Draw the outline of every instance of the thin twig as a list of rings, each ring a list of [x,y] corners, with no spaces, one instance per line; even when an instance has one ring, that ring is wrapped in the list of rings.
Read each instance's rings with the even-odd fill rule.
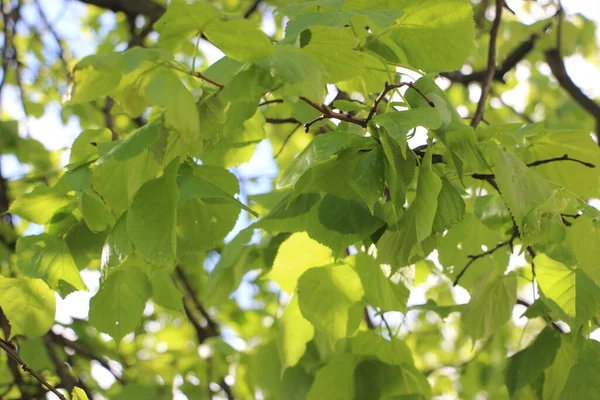
[[[292,136],[302,125],[301,123],[298,123],[288,134],[284,140],[280,148],[274,156],[275,159],[278,158],[283,151],[285,147],[291,138]]]
[[[258,107],[270,104],[279,104],[284,103],[284,100],[282,99],[273,99],[271,100],[267,100],[260,103],[259,103]]]
[[[435,107],[435,104],[427,98],[427,96],[411,82],[401,82],[403,83],[389,85],[388,82],[385,82],[384,90],[378,95],[374,102],[366,119],[367,124],[371,120],[376,113],[380,102],[384,99],[388,92],[402,87],[406,86],[415,90],[420,95],[424,98],[430,107]]]
[[[469,261],[457,276],[453,282],[453,286],[457,285],[462,277],[467,271],[472,264],[479,259],[492,254],[501,248],[508,246],[512,247],[514,241],[518,236],[518,231],[515,227],[511,236],[508,240],[499,243],[491,249],[475,255],[468,255]]]
[[[265,122],[272,124],[286,124],[291,123],[296,124],[300,123],[301,124],[298,120],[292,117],[289,118],[267,118],[266,117]]]
[[[548,159],[538,160],[527,164],[528,167],[532,167],[558,161],[570,161],[578,163],[586,167],[591,168],[595,168],[595,164],[587,162],[569,157],[568,154],[565,154],[561,157],[557,157]]]
[[[496,69],[496,45],[502,14],[504,0],[496,0],[496,8],[495,6],[496,13],[490,34],[490,38],[488,56],[488,62],[487,71],[481,87],[481,95],[475,113],[471,122],[471,127],[477,127],[481,121],[484,113],[492,82]]]
[[[190,75],[205,81],[221,89],[225,87],[226,86],[213,80],[209,78],[203,74],[199,72],[191,71],[188,72]]]
[[[7,354],[10,358],[20,365],[22,369],[30,374],[37,380],[45,387],[54,394],[62,400],[68,400],[64,395],[48,382],[38,373],[31,368],[25,361],[21,359],[17,352],[10,343],[0,338],[0,346]]]
[[[175,270],[175,274],[179,279],[183,287],[186,294],[186,298],[192,303],[197,311],[203,316],[206,321],[207,325],[209,331],[207,332],[210,337],[219,336],[219,330],[218,326],[196,296],[195,292],[181,267],[177,266]]]
[[[566,333],[556,322],[552,321],[550,317],[548,316],[543,316],[543,319],[551,325],[553,329],[560,333]],[[527,307],[527,308],[531,306],[532,304],[526,301],[521,299],[517,299],[515,304],[521,305]]]

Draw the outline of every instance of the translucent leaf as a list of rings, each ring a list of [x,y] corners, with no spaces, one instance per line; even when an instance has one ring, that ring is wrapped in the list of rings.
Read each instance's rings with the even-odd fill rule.
[[[167,70],[163,70],[155,75],[145,88],[145,92],[149,100],[153,105],[157,105],[165,108],[166,124],[176,130],[183,138],[188,143],[196,139],[200,134],[200,121],[194,98],[174,72]]]
[[[307,400],[320,400],[324,399],[333,400],[354,400],[354,371],[358,363],[358,358],[351,354],[345,354],[341,353],[335,355],[329,362],[329,363],[317,371],[315,380],[307,396]]]
[[[485,284],[481,284],[474,288],[472,296],[470,301],[462,313],[462,325],[465,332],[475,340],[488,337],[500,329],[510,318],[516,299],[517,280],[514,272],[507,275],[503,276],[494,279],[491,273],[491,280]]]
[[[80,135],[76,138],[71,147],[70,152],[69,164],[77,164],[81,162],[89,161],[92,157],[98,153],[98,143],[105,143],[111,141],[111,131],[105,127],[101,129],[89,129],[82,131]]]
[[[535,340],[530,346],[510,357],[506,378],[508,390],[511,395],[523,387],[533,383],[536,379],[542,375],[544,370],[552,365],[556,356],[561,343],[560,335],[550,327],[547,327],[537,336]]]
[[[446,230],[452,227],[463,220],[465,212],[465,203],[458,191],[454,187],[446,177],[441,177],[442,186],[437,199],[437,208],[433,223],[433,233],[442,233]]]
[[[342,28],[348,25],[354,17],[367,17],[369,21],[380,29],[386,29],[395,23],[397,19],[403,15],[402,9],[389,9],[383,10],[371,9],[357,10],[332,11],[328,12],[310,12],[304,13],[289,22],[286,26],[286,41],[293,39],[304,30],[312,27],[319,26]],[[291,6],[283,8],[283,12]]]
[[[399,0],[393,5],[406,13],[398,20],[399,26],[391,32],[391,37],[401,47],[408,58],[407,62],[411,65],[428,72],[449,71],[460,69],[466,58],[472,54],[475,48],[474,44],[475,30],[472,7],[468,0]]]
[[[114,219],[106,205],[98,195],[89,189],[88,191],[78,193],[79,201],[79,208],[86,223],[90,230],[94,232],[102,232],[114,223]]]
[[[386,339],[371,330],[359,332],[352,340],[352,353],[364,356],[374,356],[386,363],[392,365],[405,365],[403,364],[413,365],[412,353],[404,341],[394,338],[391,340]]]
[[[418,168],[417,192],[415,198],[410,206],[415,208],[416,216],[416,237],[418,242],[422,241],[431,234],[434,221],[438,205],[437,202],[438,196],[442,188],[442,182],[440,178],[432,169],[432,153],[429,151],[426,155],[420,168]]]
[[[134,249],[132,242],[127,231],[126,213],[117,222],[107,237],[102,249],[101,264],[102,276],[104,278],[108,277],[117,266],[129,255],[133,253]]]
[[[176,175],[179,164],[176,159],[165,171],[162,177],[146,182],[138,191],[133,199],[127,218],[127,230],[132,241],[136,248],[148,261],[160,265],[170,265],[175,261],[176,239],[176,210],[179,194],[176,182]]]
[[[408,153],[406,158],[402,156],[403,151],[400,147],[385,131],[380,130],[380,139],[385,158],[385,176],[389,191],[391,200],[397,211],[401,210],[404,206],[407,187],[412,180],[415,169],[415,161],[411,153]]]
[[[290,294],[294,292],[299,278],[308,269],[329,264],[334,261],[328,248],[311,239],[305,232],[293,234],[285,241],[280,245],[271,270],[267,275],[268,278],[276,282],[280,288]]]
[[[349,31],[337,28],[327,27],[312,27],[310,31],[311,35],[310,43],[301,50],[305,52],[317,60],[317,62],[323,66],[327,82],[332,83],[349,79],[363,72],[364,64],[363,60],[359,54],[354,49],[357,43],[355,38]]]
[[[0,275],[0,306],[11,326],[11,337],[18,335],[24,335],[32,338],[38,336],[42,336],[51,328],[54,323],[56,305],[55,294],[42,279],[18,278],[6,278]]]
[[[182,1],[174,1],[169,4],[166,11],[154,25],[155,29],[160,35],[158,42],[160,46],[173,47],[187,40],[192,36],[203,30],[208,23],[219,16],[217,9],[211,4],[207,2],[200,2],[190,3]]]
[[[39,224],[45,224],[56,212],[72,203],[73,200],[55,189],[41,185],[35,187],[32,191],[24,194],[17,198],[11,205],[8,212],[15,214],[29,221]]]
[[[305,318],[311,322],[317,330],[323,331],[334,338],[342,338],[353,332],[351,325],[352,317],[350,313],[352,307],[361,300],[364,294],[363,288],[359,277],[352,267],[342,264],[308,269],[298,280],[298,296],[300,309]],[[359,313],[361,316],[363,310],[359,309]]]
[[[72,400],[88,400],[88,398],[84,390],[78,387],[74,387],[71,396],[72,396]]]
[[[133,331],[141,321],[146,302],[149,298],[151,293],[151,287],[144,273],[137,268],[123,268],[113,272],[101,285],[99,292],[90,300],[89,322],[99,330],[110,335],[117,343],[127,334]]]
[[[568,242],[576,256],[578,266],[591,278],[598,284],[600,284],[600,225],[598,221],[583,216],[574,221],[572,226],[567,229],[567,238]]]
[[[117,70],[110,70],[106,69],[98,70],[91,66],[82,67],[76,68],[73,75],[74,83],[70,99],[70,103],[76,104],[89,102],[97,98],[109,95],[113,90],[117,88],[121,80],[121,73]]]
[[[572,329],[577,329],[595,315],[600,307],[600,288],[587,276],[583,270],[578,268],[574,269],[550,258],[544,254],[540,254],[533,259],[539,287],[543,294],[542,299],[551,310],[561,316],[571,325]]]
[[[385,128],[390,136],[397,142],[401,149],[404,158],[406,158],[407,139],[407,135],[413,129],[420,126],[429,129],[435,129],[440,127],[442,123],[438,110],[430,107],[431,108],[416,108],[403,111],[397,111],[376,115],[371,121]]]
[[[406,312],[406,305],[409,295],[409,291],[402,282],[393,282],[386,276],[379,263],[371,257],[365,253],[359,253],[346,259],[345,262],[353,266],[360,278],[365,294],[365,298],[368,303],[384,312],[391,311],[395,311]]]
[[[109,150],[107,154],[103,155],[102,160],[105,161],[111,158],[113,158],[118,161],[124,161],[136,156],[148,148],[159,139],[161,128],[158,123],[150,123],[138,129],[129,135],[123,140]]]
[[[278,345],[281,362],[283,369],[296,365],[305,352],[307,344],[314,337],[314,326],[302,316],[298,302],[298,296],[294,295],[285,310],[280,320],[279,336]]]
[[[78,269],[65,242],[62,239],[45,235],[39,235],[37,236],[26,236],[18,239],[16,248],[17,254],[17,264],[21,272],[25,275],[34,278],[41,278],[52,288],[58,291],[63,297],[74,290],[85,290],[86,287],[81,277]]]
[[[150,152],[146,151],[126,161],[121,161],[111,160],[95,165],[92,171],[92,185],[95,191],[102,197],[113,213],[117,218],[123,214],[129,207],[131,201],[138,190],[145,182],[155,177],[159,169],[158,165]]]
[[[274,48],[268,36],[254,23],[245,19],[224,21],[217,20],[210,23],[205,29],[205,33],[209,40],[229,57],[238,61],[257,61],[269,57],[273,52]]]
[[[170,270],[166,269],[159,269],[152,272],[149,277],[152,288],[152,298],[153,302],[162,307],[172,310],[182,312],[184,311],[183,304],[183,298],[184,294],[177,288],[170,273]]]
[[[206,251],[220,245],[225,237],[233,228],[238,218],[240,208],[238,204],[233,204],[231,199],[225,200],[217,198],[202,198],[202,193],[190,190],[186,195],[195,195],[186,200],[182,198],[178,205],[177,218],[177,251],[179,255]],[[220,189],[219,193],[225,192],[227,196],[233,198],[234,194],[239,192],[239,184],[234,175],[225,169],[214,166],[203,165],[193,167],[193,175],[209,185],[215,193],[215,187]],[[198,187],[194,185],[192,189]]]

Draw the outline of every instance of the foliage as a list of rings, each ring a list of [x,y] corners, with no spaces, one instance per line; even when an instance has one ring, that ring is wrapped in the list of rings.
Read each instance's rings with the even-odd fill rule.
[[[600,326],[600,214],[589,202],[600,197],[600,152],[590,132],[600,129],[600,107],[577,87],[565,72],[561,57],[573,54],[591,58],[598,50],[592,21],[562,12],[531,25],[523,25],[497,2],[493,22],[485,17],[495,2],[459,0],[171,1],[167,7],[155,2],[116,2],[110,10],[87,7],[86,27],[99,35],[96,53],[75,61],[36,0],[29,4],[13,1],[3,9],[3,86],[19,88],[24,112],[37,117],[62,98],[63,121],[76,118],[83,129],[70,149],[68,163],[26,134],[5,110],[0,123],[0,153],[27,167],[24,176],[9,180],[0,176],[0,206],[5,215],[0,228],[0,398],[42,398],[48,390],[61,398],[163,399],[177,392],[191,399],[371,399],[484,398],[597,399],[599,391],[600,345],[589,335]],[[252,156],[271,157],[258,143],[269,144],[279,173],[257,193],[238,167],[253,168]],[[33,26],[24,34],[16,28],[25,22],[21,7],[34,7],[59,46],[59,57],[45,57],[46,44]],[[504,103],[501,94],[521,84],[513,68],[526,57],[531,75],[524,113]],[[56,304],[85,290],[92,295],[87,318],[55,322]],[[116,23],[108,34],[100,28],[100,16],[117,11]],[[22,82],[30,57],[42,66],[32,80]],[[552,87],[539,65],[544,59],[561,87]],[[95,368],[105,369],[117,383],[108,385],[97,377]],[[477,103],[468,100],[471,83],[483,86]],[[209,44],[225,55],[215,63],[208,62]],[[259,24],[270,18],[275,29],[268,35]]]

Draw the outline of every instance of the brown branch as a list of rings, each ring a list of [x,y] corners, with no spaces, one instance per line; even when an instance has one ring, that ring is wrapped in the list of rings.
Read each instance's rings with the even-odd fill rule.
[[[484,113],[490,91],[493,78],[496,71],[496,48],[497,38],[500,26],[504,0],[496,0],[496,8],[495,6],[496,13],[490,33],[490,38],[488,56],[488,66],[481,87],[481,94],[475,113],[471,122],[472,127],[477,127],[481,121]]]
[[[596,120],[596,134],[597,138],[600,138],[600,105],[587,96],[572,80],[568,74],[563,60],[559,53],[558,49],[552,49],[545,52],[546,61],[550,68],[554,76],[557,80],[560,86],[567,91],[574,101],[578,103],[582,107]]]
[[[548,159],[538,160],[527,164],[528,167],[532,167],[558,161],[570,161],[578,163],[586,167],[591,168],[595,168],[595,164],[587,162],[569,157],[568,154],[565,154],[561,157],[557,157]]]
[[[151,0],[78,0],[84,3],[110,10],[114,12],[122,12],[128,15],[143,15],[154,21],[158,20],[164,13],[166,11],[165,7],[158,3]]]
[[[501,65],[497,66],[492,80],[505,83],[505,75],[515,68],[519,62],[525,59],[534,48],[536,42],[540,37],[539,33],[535,33],[510,52]],[[464,74],[459,71],[446,72],[439,74],[455,83],[460,83],[464,85],[467,85],[474,82],[482,82],[486,75],[487,69],[473,72],[468,74]],[[550,23],[544,29],[545,32],[550,27]]]
[[[545,316],[542,318],[551,325],[553,329],[560,333],[566,333],[556,322],[552,321],[550,317],[549,316]],[[531,306],[532,304],[526,301],[521,299],[517,299],[515,304],[521,305],[527,307],[527,308]]]
[[[402,87],[406,86],[415,90],[422,97],[423,97],[430,107],[435,107],[435,104],[427,98],[427,96],[411,82],[404,82],[402,83],[389,85],[388,82],[385,82],[384,90],[378,95],[373,104],[365,121],[367,123],[373,118],[377,111],[380,102],[384,99],[388,92]]]
[[[300,99],[323,114],[312,121],[305,124],[305,131],[307,132],[312,124],[320,120],[325,119],[337,119],[358,125],[364,128],[367,126],[366,121],[363,119],[357,118],[353,116],[341,113],[334,112],[324,105],[320,105],[305,97],[300,97]]]
[[[374,330],[375,328],[375,326],[369,315],[367,307],[364,307],[363,312],[363,318],[369,330]]]
[[[47,352],[52,363],[54,364],[56,373],[60,379],[61,383],[61,386],[65,388],[69,392],[71,392],[75,386],[77,382],[76,378],[70,373],[69,369],[65,363],[59,358],[53,346],[52,341],[50,337],[46,335],[43,339]]]
[[[501,248],[508,246],[512,248],[514,240],[518,237],[518,229],[515,227],[513,227],[513,231],[510,238],[507,240],[499,243],[493,248],[478,254],[474,255],[468,255],[469,261],[457,276],[453,282],[453,286],[457,285],[462,277],[467,271],[472,264],[479,259],[492,254]]]
[[[301,122],[296,119],[292,117],[288,118],[267,118],[264,120],[268,123],[273,124],[286,124],[290,123],[297,124],[301,124]]]
[[[204,307],[200,302],[196,295],[194,290],[181,267],[177,266],[175,270],[175,273],[181,283],[186,294],[185,298],[192,303],[194,307],[203,317],[206,321],[207,326],[206,331],[207,337],[214,337],[219,335],[219,330],[218,326]],[[185,307],[185,301],[184,304]]]
[[[50,391],[56,395],[59,399],[63,400],[67,400],[67,398],[38,373],[31,368],[25,361],[21,359],[16,350],[10,343],[0,338],[0,348],[2,348],[11,359],[21,366],[22,369],[27,372],[31,375]]]
[[[188,72],[190,75],[205,81],[221,89],[225,87],[226,86],[213,80],[209,78],[203,74],[199,72],[191,71]]]
[[[255,0],[253,3],[247,10],[243,15],[244,18],[249,18],[253,13],[257,11],[259,6],[262,1],[263,0]]]
[[[279,104],[284,103],[284,100],[282,99],[273,99],[271,100],[267,100],[260,103],[259,103],[258,107],[270,104]]]
[[[96,356],[91,350],[86,348],[83,344],[77,341],[72,341],[68,339],[61,335],[56,334],[51,331],[46,334],[52,341],[58,345],[72,349],[76,354],[89,360],[92,360],[97,362],[105,369],[112,374],[116,381],[117,381],[121,384],[125,384],[125,381],[123,377],[113,371],[109,364],[103,359],[99,356]]]

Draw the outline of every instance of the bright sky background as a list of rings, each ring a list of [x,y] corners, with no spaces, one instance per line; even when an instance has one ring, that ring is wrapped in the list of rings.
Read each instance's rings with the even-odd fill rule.
[[[40,0],[47,15],[58,35],[69,43],[69,47],[78,58],[94,53],[96,40],[91,33],[83,30],[81,19],[85,14],[86,6],[77,1]],[[59,117],[59,104],[48,106],[44,116],[38,119],[30,117],[20,128],[23,135],[27,132],[34,138],[40,140],[47,148],[55,150],[67,149],[81,131],[78,122],[73,118],[64,126]],[[99,272],[84,272],[83,277],[91,292],[77,292],[70,295],[64,300],[58,298],[56,318],[58,322],[69,323],[71,318],[86,318],[89,307],[89,300],[98,288]],[[580,57],[574,56],[566,59],[567,69],[575,83],[592,97],[600,97],[600,54],[596,66]],[[258,146],[256,154],[250,162],[233,170],[239,178],[245,180],[259,176],[273,177],[278,173],[272,158],[271,145],[266,141]],[[567,14],[580,13],[600,25],[600,0],[563,0],[562,2]],[[519,109],[523,108],[522,99],[526,99],[528,72],[526,68],[522,67],[516,72],[521,83],[513,90],[503,95],[503,100]],[[541,8],[534,4],[529,6],[531,13],[525,11],[523,0],[507,0],[508,5],[515,11],[519,20],[524,23],[528,24],[549,16],[543,13]],[[24,115],[14,89],[5,87],[0,108],[23,123]],[[26,172],[17,162],[15,156],[1,156],[0,160],[3,172],[9,178],[19,176]],[[270,177],[244,187],[245,194],[253,194],[270,190]],[[24,17],[32,26],[41,24],[30,2],[23,9]],[[211,62],[217,61],[223,54],[206,42],[200,45]],[[99,367],[93,369],[93,374],[108,386],[115,380],[108,372]],[[116,18],[108,11],[102,18],[103,33],[109,32]],[[410,300],[413,304],[425,302],[424,290],[414,290]],[[242,287],[237,296],[241,303],[247,302],[252,294],[248,287]],[[44,39],[51,53],[57,49],[56,44],[50,35],[46,33]],[[263,29],[268,33],[272,33],[274,29],[272,19],[269,15],[263,23]],[[462,301],[468,301],[468,295],[463,289],[457,289],[456,296]],[[511,264],[522,265],[522,259],[516,257]],[[596,32],[596,39],[600,43],[600,26]],[[241,228],[244,224],[245,219],[240,219],[237,228]],[[69,153],[65,151],[63,159],[65,164]],[[423,143],[423,136],[413,140]],[[26,64],[33,63],[33,60],[26,60]],[[33,228],[30,233],[38,233]],[[520,315],[517,311],[515,319]],[[523,319],[518,323],[524,323]]]

